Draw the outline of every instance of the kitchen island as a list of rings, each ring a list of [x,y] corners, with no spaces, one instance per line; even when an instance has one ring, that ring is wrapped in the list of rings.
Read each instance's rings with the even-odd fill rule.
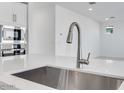
[[[97,58],[90,59],[90,63],[89,65],[85,65],[85,63],[81,68],[77,68],[76,65],[76,57],[72,57],[54,56],[47,56],[37,55],[33,54],[35,55],[20,55],[16,56],[2,57],[0,59],[0,81],[1,81],[5,83],[13,86],[17,88],[17,89],[28,90],[48,90],[55,89],[41,84],[40,84],[24,79],[12,75],[10,74],[26,71],[32,69],[34,69],[40,67],[48,66],[57,67],[64,69],[72,70],[82,72],[96,74],[98,75],[111,77],[115,78],[124,79],[124,62],[123,60],[119,61],[115,60],[111,60],[95,59]],[[120,87],[119,89],[124,89],[124,82],[123,82]]]

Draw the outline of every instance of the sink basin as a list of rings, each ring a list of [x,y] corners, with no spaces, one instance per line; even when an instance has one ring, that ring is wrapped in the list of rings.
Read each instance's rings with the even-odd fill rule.
[[[105,76],[95,75],[97,74],[92,74],[81,72],[69,70],[58,68],[47,66],[43,67],[35,69],[34,69],[27,71],[22,72],[13,74],[15,76],[28,80],[41,84],[57,89],[66,90],[111,90],[118,89],[121,84],[123,80],[116,78],[109,77]]]

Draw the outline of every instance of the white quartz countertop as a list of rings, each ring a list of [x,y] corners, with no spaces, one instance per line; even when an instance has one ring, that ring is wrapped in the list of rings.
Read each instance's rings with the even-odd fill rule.
[[[90,64],[88,65],[83,65],[83,68],[77,68],[76,65],[76,57],[69,57],[55,56],[51,56],[33,55],[20,55],[18,56],[1,57],[0,60],[0,81],[1,81],[14,86],[19,89],[28,90],[34,89],[32,90],[38,89],[43,90],[54,89],[41,84],[35,83],[31,81],[26,80],[12,75],[11,74],[28,70],[40,67],[46,66],[50,66],[63,68],[67,69],[74,70],[82,72],[90,73],[100,75],[112,77],[122,79],[124,79],[124,60],[118,61],[120,60],[111,60],[95,59],[90,59]],[[123,82],[119,89],[124,89],[124,82]]]

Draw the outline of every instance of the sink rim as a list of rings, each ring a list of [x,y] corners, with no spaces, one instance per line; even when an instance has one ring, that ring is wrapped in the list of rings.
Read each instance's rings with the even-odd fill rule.
[[[36,69],[44,67],[51,67],[65,70],[75,71],[83,73],[90,74],[103,77],[116,78],[114,79],[124,80],[124,76],[111,75],[109,74],[103,73],[92,71],[90,71],[85,69],[79,68],[71,68],[58,66],[50,65],[46,65],[42,66],[33,68],[30,68],[25,70],[19,71],[17,73],[17,71],[13,73],[10,74],[13,76],[15,76],[13,74],[21,73],[24,72]]]

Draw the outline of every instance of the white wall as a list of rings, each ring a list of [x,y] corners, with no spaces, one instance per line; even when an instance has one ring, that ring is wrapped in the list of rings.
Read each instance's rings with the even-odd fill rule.
[[[101,54],[102,56],[113,57],[124,57],[124,22],[122,21],[114,22],[113,20],[112,25],[114,25],[115,29],[114,28],[114,33],[110,35],[106,34],[105,33],[105,27],[107,24],[108,23],[101,24],[102,29],[101,32]]]
[[[56,24],[55,30],[56,28],[55,37],[55,53],[56,55],[65,56],[69,56],[76,57],[77,55],[77,31],[74,31],[73,36],[73,41],[71,45],[70,43],[70,45],[66,43],[67,36],[69,29],[70,24],[75,21],[79,23],[81,29],[82,51],[82,56],[85,57],[87,56],[88,52],[91,52],[91,56],[94,57],[99,56],[99,46],[100,40],[98,39],[100,39],[99,35],[100,37],[100,32],[99,23],[93,20],[92,20],[89,18],[81,15],[69,10],[58,5],[56,5],[56,9],[55,14],[56,15],[55,20],[55,26]]]
[[[55,12],[54,4],[50,3],[37,3],[31,2],[33,3],[29,3],[29,9],[28,7],[29,17],[29,39],[28,37],[29,43],[29,54],[35,54],[50,55],[54,55],[55,48],[54,44],[55,45],[54,35],[55,29],[55,14],[54,10]]]

